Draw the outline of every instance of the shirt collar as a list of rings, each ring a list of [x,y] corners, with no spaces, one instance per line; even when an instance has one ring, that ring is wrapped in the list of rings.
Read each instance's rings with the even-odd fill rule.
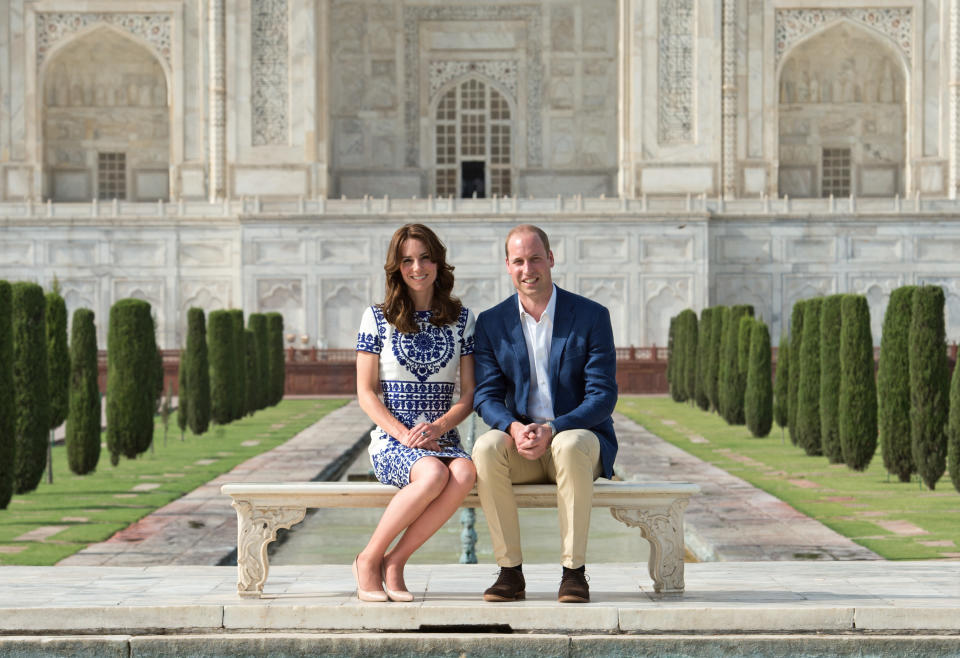
[[[551,297],[543,314],[541,317],[541,322],[545,315],[553,325],[554,320],[557,296],[557,288],[555,282],[552,287]],[[521,319],[528,317],[533,318],[533,316],[526,312],[518,295],[518,308]]]

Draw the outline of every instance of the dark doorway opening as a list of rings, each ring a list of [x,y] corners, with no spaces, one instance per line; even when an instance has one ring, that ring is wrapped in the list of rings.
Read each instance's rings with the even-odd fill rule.
[[[478,199],[485,197],[485,163],[481,161],[465,161],[461,163],[461,198],[471,198],[475,195]]]

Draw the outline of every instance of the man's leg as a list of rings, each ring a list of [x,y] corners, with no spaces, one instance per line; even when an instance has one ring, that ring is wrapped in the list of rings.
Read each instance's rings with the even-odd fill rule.
[[[585,564],[587,543],[592,502],[593,481],[601,472],[599,439],[589,430],[569,430],[558,433],[554,438],[550,447],[552,466],[550,475],[557,483],[558,506],[563,566],[572,569],[580,568]]]
[[[477,470],[477,481],[478,493],[489,528],[495,557],[500,567],[514,567],[522,563],[522,555],[518,514],[512,487],[514,483],[548,482],[541,460],[528,460],[519,455],[512,439],[509,435],[498,430],[490,430],[476,439],[472,454]]]

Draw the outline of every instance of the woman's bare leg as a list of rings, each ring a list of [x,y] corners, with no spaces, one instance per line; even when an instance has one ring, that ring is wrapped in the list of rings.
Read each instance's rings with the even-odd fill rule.
[[[383,557],[388,589],[394,590],[406,590],[403,575],[403,569],[410,556],[432,536],[452,515],[460,505],[475,483],[476,477],[476,470],[471,459],[458,458],[451,461],[447,467],[449,471],[449,478],[443,490],[429,503],[409,526],[392,550]]]
[[[381,582],[381,566],[386,550],[397,536],[418,519],[426,508],[444,491],[451,473],[440,459],[433,457],[424,457],[416,462],[410,470],[410,484],[398,491],[387,506],[370,540],[357,559],[358,574],[361,588],[370,591],[382,591]]]

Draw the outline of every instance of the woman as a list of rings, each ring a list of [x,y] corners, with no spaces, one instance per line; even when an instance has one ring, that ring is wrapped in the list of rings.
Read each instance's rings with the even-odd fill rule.
[[[474,484],[477,473],[468,454],[461,448],[456,427],[471,413],[474,387],[473,341],[474,315],[451,295],[454,283],[453,268],[445,262],[446,249],[431,229],[419,224],[408,224],[395,231],[387,253],[385,301],[364,312],[357,343],[357,389],[360,406],[378,426],[371,432],[370,456],[379,481],[399,487],[368,543],[352,564],[360,601],[413,601],[404,583],[403,570],[408,558],[454,513]],[[458,367],[460,378],[460,398],[452,403]],[[388,551],[392,541],[403,532],[398,543]]]

